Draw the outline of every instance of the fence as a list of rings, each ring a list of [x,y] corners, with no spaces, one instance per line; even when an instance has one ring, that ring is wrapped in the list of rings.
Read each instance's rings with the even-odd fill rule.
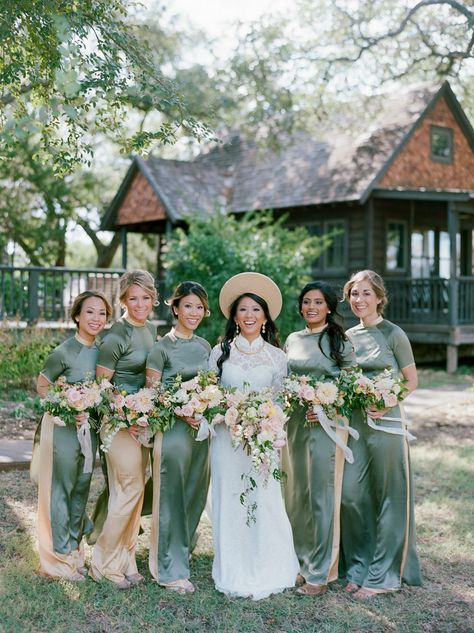
[[[86,290],[99,290],[105,294],[114,308],[113,318],[118,318],[120,311],[118,300],[119,277],[124,271],[120,269],[74,269],[58,267],[45,268],[39,267],[13,267],[1,265],[0,270],[0,319],[34,323],[38,321],[59,322],[69,322],[69,311],[75,296]],[[161,319],[166,318],[166,307],[161,304],[155,311],[155,318]],[[161,297],[166,293],[160,282],[157,286]]]

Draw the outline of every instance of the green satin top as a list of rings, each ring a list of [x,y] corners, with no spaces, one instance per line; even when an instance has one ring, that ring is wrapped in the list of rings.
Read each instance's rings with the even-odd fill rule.
[[[124,390],[128,393],[133,393],[145,386],[145,372],[147,356],[155,341],[157,332],[155,326],[147,320],[143,326],[135,326],[122,318],[115,322],[100,344],[97,365],[101,366],[114,372],[112,381],[120,390]]]
[[[40,373],[44,376],[52,383],[61,376],[65,376],[66,380],[70,383],[74,383],[95,378],[96,365],[99,352],[96,342],[90,346],[83,344],[74,337],[71,337],[55,348],[47,358],[44,366]]]
[[[208,366],[208,359],[210,354],[211,348],[208,342],[204,339],[194,334],[190,339],[184,339],[176,337],[172,330],[155,343],[149,353],[146,365],[146,367],[152,369],[161,373],[161,381],[164,383],[171,381],[179,374],[185,381],[195,377],[199,370],[207,370]]]
[[[312,333],[305,329],[305,330],[294,332],[289,335],[285,343],[284,349],[287,355],[288,365],[288,372],[300,375],[308,374],[318,379],[324,377],[329,378],[338,376],[341,368],[354,366],[356,363],[356,358],[353,347],[350,341],[345,341],[342,353],[342,363],[340,368],[335,360],[330,357],[329,337],[324,332]],[[320,339],[321,341],[322,353],[319,345]]]
[[[373,376],[387,369],[397,376],[401,369],[415,363],[411,346],[408,337],[400,327],[385,319],[376,325],[366,326],[359,324],[347,330],[346,334],[353,344],[356,351],[357,363],[366,375]]]

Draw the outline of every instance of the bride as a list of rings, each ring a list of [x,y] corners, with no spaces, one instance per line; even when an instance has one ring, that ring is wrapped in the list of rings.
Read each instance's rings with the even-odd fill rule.
[[[257,504],[255,524],[247,526],[247,510],[239,501],[244,486],[241,476],[250,472],[252,465],[251,459],[241,447],[233,448],[227,427],[221,424],[216,426],[216,434],[211,443],[212,520],[215,556],[212,573],[216,589],[230,596],[250,597],[257,600],[294,586],[299,567],[293,544],[291,527],[285,510],[279,481],[270,476],[267,485],[256,475],[257,488],[251,492],[249,501]],[[211,351],[210,369],[218,371],[223,385],[245,389],[258,390],[270,386],[279,388],[287,370],[285,354],[278,346],[277,331],[274,322],[282,308],[281,292],[271,279],[259,273],[246,272],[234,276],[227,281],[221,290],[219,299],[221,311],[228,319],[223,341]]]

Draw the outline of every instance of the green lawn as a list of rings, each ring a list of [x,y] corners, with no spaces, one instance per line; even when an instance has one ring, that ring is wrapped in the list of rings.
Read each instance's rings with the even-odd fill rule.
[[[335,584],[326,595],[316,598],[298,596],[292,591],[255,603],[248,600],[226,598],[214,590],[211,577],[212,549],[209,524],[204,520],[201,525],[201,538],[197,553],[192,563],[192,578],[197,588],[195,595],[182,597],[166,591],[151,582],[147,567],[147,528],[140,538],[138,556],[140,569],[147,577],[148,583],[125,592],[116,591],[109,584],[54,582],[43,579],[35,574],[38,562],[34,540],[34,518],[35,492],[26,472],[0,472],[1,505],[0,510],[1,589],[0,602],[0,632],[91,632],[116,633],[204,631],[234,633],[254,632],[319,633],[365,632],[436,633],[466,633],[474,631],[473,603],[474,549],[474,440],[458,441],[444,433],[442,442],[437,440],[415,442],[412,451],[417,499],[418,542],[425,582],[424,587],[408,589],[364,603],[356,602],[344,593],[342,584]],[[94,482],[94,495],[100,486],[100,474],[97,470]]]

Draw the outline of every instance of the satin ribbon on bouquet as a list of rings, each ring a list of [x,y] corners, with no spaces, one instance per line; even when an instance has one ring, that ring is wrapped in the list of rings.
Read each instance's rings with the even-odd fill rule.
[[[94,457],[92,449],[91,437],[90,432],[91,427],[88,421],[85,421],[77,430],[77,437],[81,448],[81,452],[85,459],[84,463],[83,472],[87,474],[92,472],[93,468],[93,463]]]
[[[339,428],[348,432],[355,440],[359,440],[359,434],[357,430],[345,424],[339,424],[330,419],[326,414],[322,406],[316,403],[313,407],[314,414],[317,414],[319,423],[331,440],[333,440],[338,447],[343,451],[344,457],[349,464],[355,463],[352,451],[342,439],[332,430],[333,428],[337,429]]]
[[[194,418],[201,422],[196,436],[196,441],[203,441],[210,437],[216,437],[216,432],[213,425],[209,423],[205,417],[201,414],[197,414]]]
[[[381,426],[375,423],[373,418],[367,415],[367,423],[370,428],[390,434],[398,435],[406,437],[407,441],[412,441],[417,438],[409,432],[406,428],[386,427]],[[401,417],[392,417],[384,416],[377,419],[380,420],[395,421],[402,422],[403,426],[405,427],[411,423],[406,418],[405,412],[402,404],[400,402],[399,406],[401,414]]]

